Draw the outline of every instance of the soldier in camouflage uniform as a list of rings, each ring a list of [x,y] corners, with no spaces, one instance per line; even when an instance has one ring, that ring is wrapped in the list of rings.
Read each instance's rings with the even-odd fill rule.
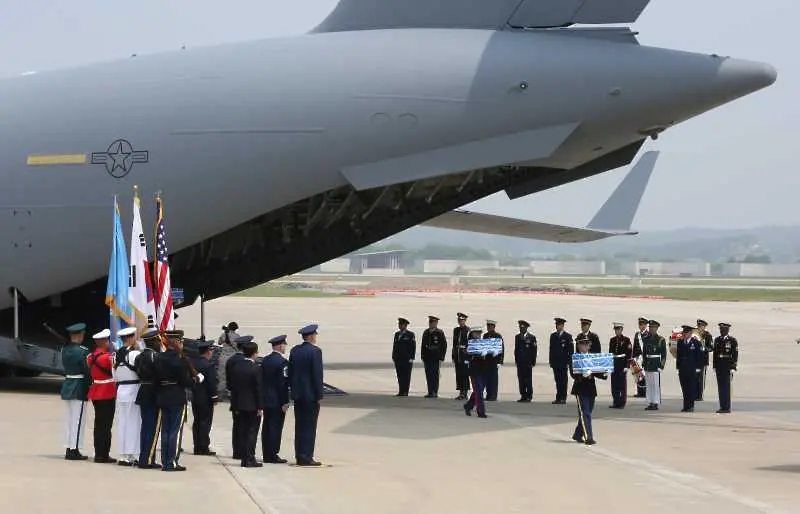
[[[230,396],[226,386],[226,364],[229,358],[238,352],[234,342],[240,336],[237,332],[239,326],[234,320],[226,326],[222,327],[223,332],[218,339],[216,347],[213,352],[211,362],[212,366],[217,370],[218,397],[220,401],[229,400]]]

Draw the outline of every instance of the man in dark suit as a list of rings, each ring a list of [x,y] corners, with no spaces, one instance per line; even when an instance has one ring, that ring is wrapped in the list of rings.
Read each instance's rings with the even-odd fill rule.
[[[194,447],[194,455],[213,456],[217,454],[210,450],[210,432],[213,421],[214,404],[218,401],[217,378],[217,372],[212,368],[211,359],[211,349],[212,343],[207,341],[198,341],[197,348],[199,355],[192,360],[196,371],[204,376],[203,383],[195,383],[192,389],[192,411],[194,420],[192,427]]]
[[[273,352],[263,358],[261,366],[263,393],[264,402],[263,407],[262,443],[263,459],[264,463],[282,464],[288,461],[279,456],[282,432],[284,426],[285,416],[289,406],[288,360],[284,356],[286,349],[286,335],[281,335],[270,339]]]
[[[568,374],[569,365],[571,364],[571,357],[574,352],[574,345],[572,336],[564,330],[566,320],[562,318],[554,318],[556,330],[550,335],[549,358],[549,362],[552,369],[556,386],[556,399],[551,403],[556,404],[565,404],[567,396]]]
[[[253,341],[253,336],[242,336],[234,339],[234,343],[237,349],[237,353],[228,358],[225,364],[225,376],[226,388],[229,392],[230,404],[230,409],[232,417],[232,458],[241,460],[243,455],[238,445],[241,439],[240,434],[240,424],[235,410],[233,407],[233,402],[232,377],[236,364],[244,359],[242,352],[242,345]]]
[[[289,377],[291,397],[294,403],[295,419],[295,453],[297,466],[321,466],[320,462],[314,460],[314,454],[317,424],[321,401],[323,397],[323,369],[322,352],[316,345],[318,330],[318,325],[313,324],[300,329],[299,333],[303,338],[303,343],[294,347],[290,350],[289,365]]]
[[[238,447],[241,454],[241,467],[260,467],[264,465],[255,460],[255,451],[263,402],[263,389],[261,371],[255,361],[259,346],[254,342],[250,341],[241,345],[243,358],[232,369],[234,375],[230,378],[231,384],[231,406],[239,422],[238,433],[239,438]]]

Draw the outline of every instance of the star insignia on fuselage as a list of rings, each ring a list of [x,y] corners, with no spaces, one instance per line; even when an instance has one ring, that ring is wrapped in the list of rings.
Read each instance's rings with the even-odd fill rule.
[[[91,160],[91,164],[104,164],[108,173],[113,177],[120,179],[126,176],[132,169],[136,163],[145,163],[149,162],[149,152],[145,151],[135,151],[129,141],[122,139],[118,139],[110,144],[106,152],[96,152],[92,153]]]

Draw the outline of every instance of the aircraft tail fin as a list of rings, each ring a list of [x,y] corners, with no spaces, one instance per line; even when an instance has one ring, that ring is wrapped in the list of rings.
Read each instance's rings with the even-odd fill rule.
[[[632,224],[633,219],[640,204],[659,155],[659,151],[649,151],[642,156],[588,224],[586,228],[599,230],[622,231],[629,231]]]
[[[454,28],[500,30],[519,27],[530,28],[544,28],[565,27],[576,23],[585,24],[613,24],[634,23],[651,0],[339,0],[338,4],[325,20],[310,32],[317,33],[402,28]]]

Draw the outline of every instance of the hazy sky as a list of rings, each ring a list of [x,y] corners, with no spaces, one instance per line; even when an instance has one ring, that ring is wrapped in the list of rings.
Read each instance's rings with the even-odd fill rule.
[[[800,180],[794,171],[800,154],[794,121],[800,118],[800,71],[795,20],[800,16],[800,3],[796,0],[770,0],[765,3],[739,0],[653,0],[635,27],[642,44],[766,61],[778,69],[778,80],[773,86],[673,128],[655,142],[649,141],[644,148],[663,151],[633,226],[640,230],[670,229],[691,226],[714,228],[743,228],[764,225],[790,225],[800,223],[797,195]],[[27,0],[10,2],[0,18],[0,76],[63,67],[179,48],[253,39],[300,34],[315,26],[333,7],[337,0],[227,0],[223,2],[192,0]],[[474,210],[551,222],[584,225],[621,180],[627,168],[511,202],[503,193],[469,206]]]

